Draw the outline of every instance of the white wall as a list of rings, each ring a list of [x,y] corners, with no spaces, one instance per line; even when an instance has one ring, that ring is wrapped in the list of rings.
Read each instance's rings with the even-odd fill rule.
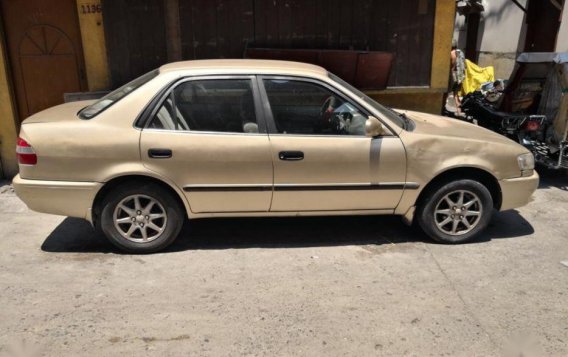
[[[486,52],[499,52],[504,53],[517,52],[520,43],[524,42],[524,30],[525,32],[524,19],[525,15],[523,11],[516,6],[511,0],[483,0],[485,10],[483,10],[479,28],[478,43],[478,50]],[[457,14],[456,19],[453,39],[457,41],[460,48],[465,48],[466,32],[465,16]],[[525,7],[528,0],[518,0]]]
[[[491,52],[510,53],[517,52],[520,44],[524,43],[524,23],[525,13],[520,9],[510,0],[489,0],[484,2],[485,11],[482,14],[482,18],[479,31],[480,31],[481,42],[479,47],[479,51],[486,52]],[[519,0],[520,4],[526,7],[527,0]]]
[[[524,41],[526,28],[525,23],[525,13],[520,9],[510,0],[483,0],[484,11],[482,12],[479,27],[478,41],[477,48],[479,52],[478,65],[483,66],[493,66],[495,70],[495,74],[497,78],[508,78],[513,70],[518,50],[522,50]],[[466,44],[466,29],[465,16],[456,15],[456,22],[454,32],[454,39],[457,43],[459,48],[464,49]],[[519,0],[519,1],[525,8],[528,0]]]
[[[508,78],[513,69],[517,53],[523,50],[526,29],[524,12],[520,9],[510,0],[483,0],[484,10],[481,15],[477,47],[479,55],[478,65],[483,66],[494,66],[496,78]],[[568,0],[565,0],[564,10],[556,44],[556,52],[568,52]],[[459,48],[464,49],[466,44],[466,30],[465,17],[458,14],[456,18],[454,33],[454,39],[457,43]],[[526,8],[528,0],[517,0]],[[535,1],[549,1],[547,0],[531,0]]]
[[[565,1],[562,17],[562,20],[558,35],[556,46],[556,52],[568,52],[568,1]]]

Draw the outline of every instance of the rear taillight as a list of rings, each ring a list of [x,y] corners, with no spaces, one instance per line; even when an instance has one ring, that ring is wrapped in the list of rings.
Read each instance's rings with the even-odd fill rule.
[[[18,138],[16,150],[18,160],[19,164],[28,165],[35,165],[37,162],[37,156],[34,150],[31,145],[22,138]]]
[[[540,122],[532,120],[530,120],[526,122],[524,126],[526,131],[538,131],[540,128]]]

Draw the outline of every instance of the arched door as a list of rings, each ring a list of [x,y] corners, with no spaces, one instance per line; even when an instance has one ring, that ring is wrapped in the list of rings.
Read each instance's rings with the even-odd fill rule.
[[[4,19],[6,39],[19,116],[20,120],[46,108],[63,103],[63,93],[86,91],[84,64],[75,0],[2,0],[2,15]]]

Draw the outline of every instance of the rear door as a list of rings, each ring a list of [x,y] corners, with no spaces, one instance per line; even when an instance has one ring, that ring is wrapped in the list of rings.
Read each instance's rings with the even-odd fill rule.
[[[183,190],[194,213],[218,212],[264,212],[269,210],[272,194],[273,173],[269,140],[258,102],[258,86],[251,76],[231,76],[227,77],[205,77],[182,80],[166,93],[150,115],[150,119],[142,132],[140,145],[142,158],[146,167],[172,180]]]
[[[258,79],[266,109],[274,169],[274,190],[271,211],[316,211],[391,210],[397,206],[405,186],[406,160],[404,147],[398,136],[387,136],[375,138],[366,137],[364,128],[368,113],[327,84],[315,80],[291,77],[264,77]]]

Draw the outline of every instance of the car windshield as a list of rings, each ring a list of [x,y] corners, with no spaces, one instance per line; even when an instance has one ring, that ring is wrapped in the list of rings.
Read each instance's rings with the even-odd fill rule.
[[[328,73],[329,77],[334,81],[349,90],[358,97],[371,106],[394,123],[401,128],[406,129],[406,122],[403,116],[391,109],[380,104],[370,97],[353,86],[337,76],[332,73]]]
[[[126,96],[155,77],[159,74],[159,70],[154,70],[139,77],[117,89],[106,95],[94,103],[82,109],[79,113],[79,117],[82,119],[90,119],[106,109]]]

